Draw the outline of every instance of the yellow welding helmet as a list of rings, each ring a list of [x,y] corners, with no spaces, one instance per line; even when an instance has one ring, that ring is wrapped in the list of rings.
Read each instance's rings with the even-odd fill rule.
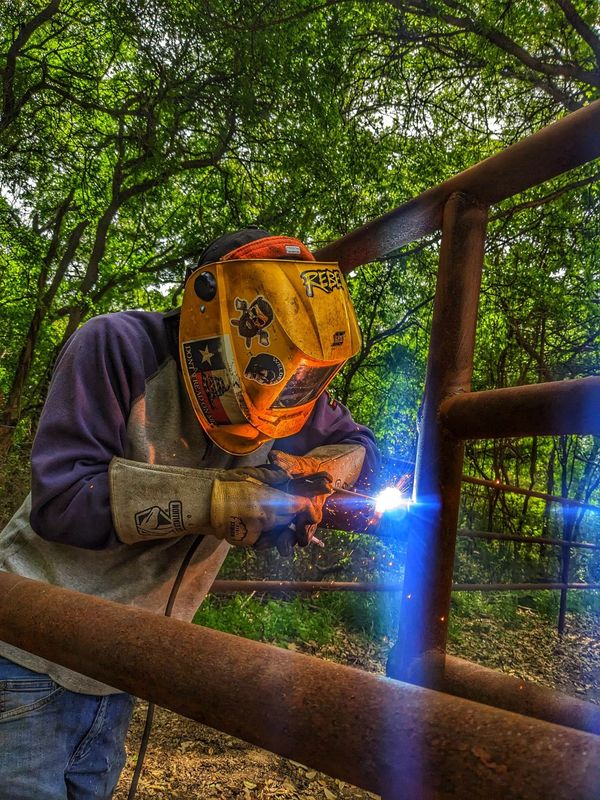
[[[223,450],[236,455],[251,453],[267,440],[293,435],[302,428],[320,395],[343,365],[360,348],[360,332],[344,278],[337,264],[316,262],[308,249],[295,238],[265,234],[262,238],[256,238],[207,263],[201,258],[200,265],[187,276],[182,302],[179,335],[180,356],[186,388],[199,422],[209,437]]]

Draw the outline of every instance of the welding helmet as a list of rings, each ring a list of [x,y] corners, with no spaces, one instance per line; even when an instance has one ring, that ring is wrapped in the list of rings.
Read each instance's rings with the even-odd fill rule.
[[[360,332],[345,281],[337,263],[317,263],[302,241],[286,236],[273,236],[254,227],[219,238],[204,251],[196,268],[188,271],[182,302],[179,333],[179,350],[186,389],[200,424],[210,438],[223,450],[238,455],[250,453],[269,440],[293,435],[302,428],[319,397],[342,366],[360,348]]]

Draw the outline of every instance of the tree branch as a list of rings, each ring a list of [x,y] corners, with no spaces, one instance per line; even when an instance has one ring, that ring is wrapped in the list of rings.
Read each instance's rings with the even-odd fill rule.
[[[14,81],[16,70],[17,60],[23,48],[34,32],[44,25],[58,13],[61,0],[51,0],[46,7],[39,12],[36,16],[20,27],[19,31],[6,55],[5,64],[0,73],[2,77],[2,115],[0,119],[0,131],[6,129],[14,120],[25,103],[34,93],[40,89],[40,84],[28,88],[21,98],[16,100],[14,94]]]
[[[509,217],[524,210],[541,206],[554,201],[559,197],[568,192],[596,182],[600,179],[600,171],[591,176],[569,183],[546,195],[521,203],[490,216],[490,221],[493,221]]]
[[[597,63],[600,63],[600,39],[582,18],[570,0],[554,0],[562,10],[567,21],[588,45],[593,52]]]
[[[449,13],[443,13],[425,0],[411,0],[407,3],[402,0],[387,0],[391,5],[401,11],[409,10],[417,15],[438,19],[452,26],[474,34],[488,41],[532,70],[550,77],[561,77],[574,79],[595,87],[600,88],[600,72],[596,71],[584,70],[574,64],[552,64],[533,55],[503,32],[493,27],[483,20],[466,16],[459,16]],[[453,0],[446,0],[446,5],[463,12],[464,8],[458,3]]]

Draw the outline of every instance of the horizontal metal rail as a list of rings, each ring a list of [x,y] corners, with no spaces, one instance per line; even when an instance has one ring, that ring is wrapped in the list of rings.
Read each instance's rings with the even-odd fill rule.
[[[514,583],[493,583],[489,584],[459,583],[453,584],[452,591],[457,592],[478,591],[482,592],[503,591],[530,591],[576,589],[577,590],[596,590],[600,589],[600,583],[596,582],[591,583],[571,582],[568,583],[556,581],[554,582]]]
[[[441,228],[443,207],[452,193],[463,192],[484,204],[492,205],[592,160],[600,156],[600,101],[595,101],[436,186],[316,252],[317,260],[337,260],[343,272],[347,272],[360,265],[386,256],[403,246]]]
[[[445,661],[445,671],[442,683],[434,688],[458,696],[488,705],[594,733],[600,734],[600,707],[535,683],[452,656],[447,655]]]
[[[570,505],[592,511],[600,512],[600,506],[567,497],[549,494],[504,483],[497,479],[488,479],[462,474],[462,481],[464,483],[485,486],[502,492],[511,493],[532,497],[563,505]],[[401,464],[404,471],[411,472],[415,467],[414,462],[385,457],[384,462]]]
[[[578,549],[596,550],[600,550],[600,545],[586,542],[581,542],[563,539],[557,539],[546,537],[525,536],[516,534],[505,534],[492,532],[478,531],[472,531],[468,529],[459,529],[457,535],[461,537],[478,538],[483,539],[503,541],[509,541],[528,544],[558,546]]]
[[[373,592],[403,592],[403,584],[399,582],[362,582],[348,581],[344,582],[326,581],[284,581],[238,580],[218,579],[213,583],[210,591],[214,594],[257,593],[275,594],[280,593],[309,593],[327,591]],[[600,583],[534,582],[536,583],[455,583],[452,587],[452,592],[462,592],[477,591],[481,592],[555,590],[571,589],[582,590],[600,590]]]
[[[439,410],[441,422],[448,431],[460,439],[470,439],[572,434],[585,435],[592,434],[600,436],[600,377],[590,377],[581,379],[552,382],[453,395],[442,403]]]
[[[531,489],[527,489],[504,483],[498,480],[492,480],[463,475],[462,481],[469,484],[485,486],[499,491],[532,497],[567,506],[571,506],[595,512],[600,512],[600,506],[599,506],[574,499],[540,492]]]
[[[597,800],[600,777],[600,738],[593,735],[303,655],[5,573],[0,573],[0,639],[264,748],[394,800],[412,799],[482,797],[506,800],[542,797],[546,800]]]

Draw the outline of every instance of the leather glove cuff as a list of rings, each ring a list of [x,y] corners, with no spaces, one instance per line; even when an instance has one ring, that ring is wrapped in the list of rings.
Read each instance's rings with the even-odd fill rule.
[[[199,469],[147,464],[116,457],[110,462],[109,471],[110,503],[114,527],[120,540],[127,544],[177,537],[188,534],[211,534],[210,521],[210,510],[213,482],[224,470]]]

